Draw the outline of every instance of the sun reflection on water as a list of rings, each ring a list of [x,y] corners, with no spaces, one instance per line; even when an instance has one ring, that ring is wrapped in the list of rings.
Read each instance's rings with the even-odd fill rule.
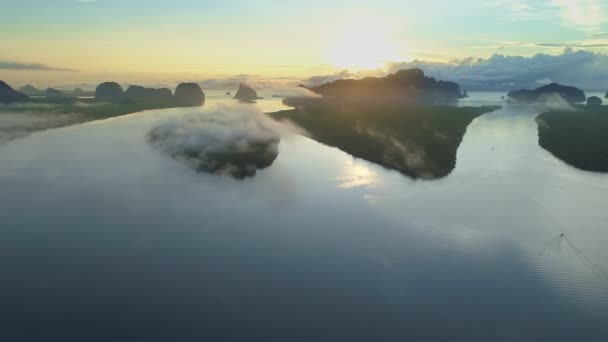
[[[380,181],[379,176],[365,164],[355,160],[351,160],[346,163],[337,178],[338,182],[337,188],[342,189],[349,189],[363,187],[373,187],[378,185]]]

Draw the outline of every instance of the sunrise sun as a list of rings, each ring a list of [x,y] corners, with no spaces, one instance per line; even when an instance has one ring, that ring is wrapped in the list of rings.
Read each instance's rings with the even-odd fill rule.
[[[388,24],[380,18],[365,16],[358,16],[345,21],[337,31],[336,38],[328,52],[328,59],[330,64],[336,67],[354,70],[373,69],[382,68],[386,62],[400,59],[398,45]]]

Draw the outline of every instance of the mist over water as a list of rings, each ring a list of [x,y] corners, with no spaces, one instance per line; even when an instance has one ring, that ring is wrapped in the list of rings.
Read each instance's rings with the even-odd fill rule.
[[[104,341],[127,337],[133,340],[250,340],[251,335],[263,341],[373,341],[413,340],[430,341],[605,341],[608,336],[608,283],[603,272],[608,266],[605,195],[608,191],[608,176],[579,171],[561,162],[539,147],[535,117],[543,108],[505,103],[501,110],[481,116],[470,125],[460,147],[456,169],[449,177],[435,181],[416,181],[315,142],[279,125],[271,131],[279,136],[278,155],[271,165],[245,181],[199,172],[161,153],[147,142],[146,135],[155,128],[193,116],[204,117],[214,113],[215,104],[233,100],[220,93],[208,95],[208,107],[144,112],[102,121],[36,133],[0,146],[0,271],[0,306],[15,309],[0,313],[0,340],[7,341],[48,336]],[[266,97],[245,111],[254,115],[283,108],[279,99]],[[474,94],[461,105],[502,104],[497,93]]]
[[[229,106],[222,105],[202,113],[185,114],[178,117],[174,117],[149,131],[147,135],[149,143],[160,151],[198,171],[241,178],[254,176],[257,170],[270,166],[278,154],[278,146],[280,142],[281,130],[287,130],[288,126],[282,126],[269,118],[253,106],[241,104]]]

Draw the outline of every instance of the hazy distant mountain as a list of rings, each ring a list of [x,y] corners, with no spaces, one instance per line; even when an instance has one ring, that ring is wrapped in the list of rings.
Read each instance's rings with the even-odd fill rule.
[[[31,85],[27,85],[25,86],[20,88],[19,91],[29,96],[44,96],[45,94],[46,93],[42,90],[38,89]]]
[[[48,97],[53,98],[62,97],[66,97],[66,95],[64,92],[57,89],[51,88],[47,88],[45,92],[45,96]]]
[[[0,103],[7,104],[14,103],[27,102],[31,99],[26,95],[20,92],[15,90],[3,81],[0,81]]]
[[[95,92],[93,91],[87,91],[83,90],[80,88],[76,88],[76,89],[72,91],[72,96],[75,97],[90,97],[95,95]]]

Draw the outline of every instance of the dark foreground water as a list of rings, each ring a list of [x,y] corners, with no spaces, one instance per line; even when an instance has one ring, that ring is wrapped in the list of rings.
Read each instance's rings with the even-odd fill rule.
[[[473,121],[458,153],[458,165],[451,176],[437,181],[415,181],[289,132],[284,132],[279,156],[271,167],[244,181],[196,173],[148,146],[145,134],[160,123],[206,109],[160,110],[34,134],[0,146],[0,341],[607,341],[608,333],[608,176],[579,171],[561,162],[538,146],[535,116],[543,109],[526,106],[509,106]],[[479,94],[468,100],[471,105],[496,104],[500,94]],[[259,103],[263,110],[280,108],[280,99]],[[210,103],[223,102],[218,95]]]

